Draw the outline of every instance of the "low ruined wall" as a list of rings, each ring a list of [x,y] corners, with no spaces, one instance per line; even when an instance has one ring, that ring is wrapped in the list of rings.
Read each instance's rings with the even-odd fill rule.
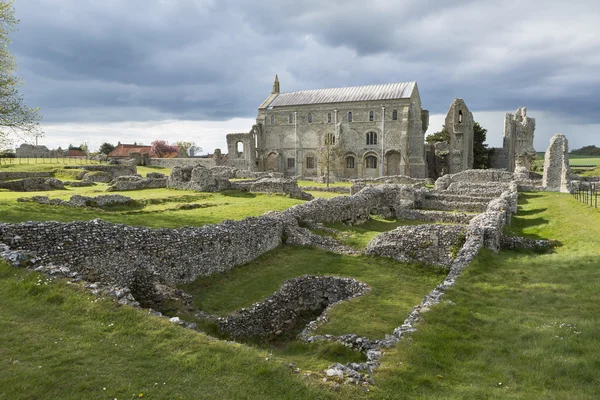
[[[111,185],[107,189],[107,191],[123,191],[136,190],[156,188],[167,188],[167,177],[157,178],[148,177],[146,178],[142,178],[138,176],[122,176],[116,178]]]
[[[6,189],[11,191],[22,192],[44,191],[61,190],[65,189],[63,182],[55,178],[35,177],[30,177],[18,180],[10,181],[0,181],[0,189]]]
[[[484,184],[492,182],[509,183],[514,180],[514,174],[506,171],[493,169],[486,170],[468,170],[453,174],[445,175],[437,179],[435,183],[435,190],[446,190],[450,184],[455,182],[478,183],[484,183]]]
[[[298,187],[296,180],[285,178],[263,178],[258,180],[246,181],[231,182],[231,188],[234,189],[258,193],[281,193],[289,195],[293,198],[304,200],[312,200],[313,196],[305,192]]]
[[[466,226],[429,224],[431,225],[401,226],[391,231],[382,233],[374,238],[366,248],[366,254],[393,258],[403,262],[416,262],[447,267],[451,265],[463,244],[466,237]]]
[[[319,314],[329,305],[344,300],[362,295],[369,291],[368,286],[351,278],[335,277],[302,276],[285,282],[273,295],[247,309],[243,309],[226,317],[217,319],[217,324],[219,328],[234,337],[249,337],[256,336],[261,337],[280,334],[294,329],[302,319],[303,314]]]
[[[170,168],[176,167],[191,166],[201,165],[207,168],[214,167],[216,164],[214,158],[151,158],[149,165]]]
[[[50,177],[54,176],[52,172],[0,172],[0,180],[5,180],[18,179],[38,177]]]
[[[416,220],[428,222],[435,222],[459,224],[468,224],[475,216],[475,214],[468,214],[461,212],[455,212],[432,210],[402,209],[397,209],[395,212],[395,216],[399,219]]]
[[[201,276],[222,272],[250,261],[281,244],[284,222],[280,214],[271,214],[267,216],[248,218],[242,221],[226,221],[218,225],[211,225],[200,228],[189,227],[174,229],[154,229],[109,223],[100,220],[67,223],[53,222],[32,222],[17,224],[0,224],[0,242],[7,243],[13,250],[27,250],[35,253],[41,263],[64,264],[73,270],[87,275],[103,277],[107,281],[124,286],[130,285],[140,275],[175,283],[189,282]]]
[[[125,165],[81,165],[79,166],[65,166],[64,169],[82,169],[88,171],[98,171],[105,172],[111,174],[113,178],[121,176],[128,176],[137,174],[137,169],[135,166]]]

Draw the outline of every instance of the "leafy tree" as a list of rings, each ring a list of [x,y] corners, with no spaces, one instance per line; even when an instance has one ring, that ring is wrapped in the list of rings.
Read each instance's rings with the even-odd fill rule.
[[[177,144],[178,149],[179,147],[179,152],[178,156],[182,157],[186,157],[193,154],[199,153],[203,151],[201,147],[198,146],[194,143],[192,142],[181,141],[177,142]]]
[[[428,135],[425,140],[428,143],[448,142],[449,144],[450,140],[450,134],[447,132],[445,127],[443,127],[441,131]]]
[[[162,140],[154,140],[151,145],[151,152],[158,158],[163,158],[170,154],[174,152],[178,152],[178,147],[174,145],[169,145],[166,141]]]
[[[486,140],[487,129],[481,127],[479,123],[475,121],[474,126],[473,155],[474,157],[473,168],[476,169],[487,169],[489,166],[489,150],[487,147],[488,145],[484,143]]]
[[[102,143],[99,149],[99,153],[102,154],[107,155],[111,152],[116,148],[115,146],[107,142],[103,142],[105,143]]]
[[[41,136],[41,131],[39,125],[40,116],[39,109],[30,108],[25,105],[22,97],[19,93],[18,88],[23,83],[21,79],[13,74],[17,67],[15,58],[10,52],[8,47],[11,42],[9,38],[9,33],[16,31],[16,25],[20,22],[15,18],[14,11],[13,0],[5,0],[0,2],[0,147],[3,147],[11,141],[11,135],[14,135],[24,140],[33,136]]]

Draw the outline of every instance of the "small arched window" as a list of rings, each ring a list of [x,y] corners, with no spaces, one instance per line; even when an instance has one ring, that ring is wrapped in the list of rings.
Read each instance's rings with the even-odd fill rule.
[[[348,116],[347,119],[348,117],[348,122],[352,122],[353,120],[352,112],[348,112]]]
[[[332,122],[332,114],[330,113],[328,113],[327,118],[327,122],[330,123]]]
[[[355,158],[352,156],[347,156],[345,160],[346,160],[346,169],[354,169],[355,167]]]
[[[366,144],[369,145],[377,145],[377,133],[375,132],[368,132],[366,135]]]
[[[377,167],[377,161],[378,161],[376,156],[370,155],[365,158],[365,167],[369,169],[376,169]]]
[[[373,122],[372,121],[374,120],[374,113],[375,112],[371,111],[369,113],[369,121]]]
[[[335,135],[332,133],[328,133],[326,138],[325,141],[325,145],[335,145]]]
[[[289,114],[289,124],[292,124],[293,122],[293,114]]]
[[[397,110],[393,110],[392,115],[392,120],[396,120],[398,119],[398,115]]]
[[[463,119],[463,117],[462,110],[459,110],[458,117],[458,122],[461,123],[462,123]]]
[[[312,113],[309,113],[307,119],[308,123],[312,123],[313,122],[313,118]]]
[[[270,117],[271,125],[274,125],[275,121],[275,119],[273,113]]]

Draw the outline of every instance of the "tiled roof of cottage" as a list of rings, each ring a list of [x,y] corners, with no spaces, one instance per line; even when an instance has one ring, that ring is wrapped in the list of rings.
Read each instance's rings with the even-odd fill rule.
[[[108,154],[108,158],[117,157],[129,157],[131,153],[148,153],[152,157],[157,157],[152,151],[152,146],[148,146],[131,144],[119,144],[115,149]],[[173,158],[177,157],[178,153],[176,152],[172,152],[162,158]]]
[[[301,105],[320,104],[350,102],[377,100],[388,100],[410,98],[416,85],[416,82],[406,82],[402,83],[397,83],[338,88],[307,90],[292,92],[286,92],[271,96],[262,104],[260,108],[266,108]]]

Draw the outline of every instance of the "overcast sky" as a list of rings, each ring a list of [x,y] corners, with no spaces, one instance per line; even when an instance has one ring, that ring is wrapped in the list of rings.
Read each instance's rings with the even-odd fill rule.
[[[12,34],[12,50],[20,66],[18,73],[27,83],[21,90],[27,104],[41,109],[45,134],[40,143],[52,147],[88,142],[92,150],[102,142],[150,142],[156,139],[193,141],[210,153],[217,147],[225,149],[225,133],[250,131],[259,105],[270,92],[274,74],[279,74],[282,91],[414,81],[419,85],[423,106],[432,112],[429,133],[440,130],[449,105],[455,97],[463,98],[477,120],[488,130],[488,144],[501,147],[503,115],[525,105],[537,123],[535,149],[545,150],[553,133],[566,133],[571,148],[600,142],[600,1],[574,1],[535,0],[451,1],[443,0],[259,0],[16,0],[16,15],[21,21],[18,32]]]

